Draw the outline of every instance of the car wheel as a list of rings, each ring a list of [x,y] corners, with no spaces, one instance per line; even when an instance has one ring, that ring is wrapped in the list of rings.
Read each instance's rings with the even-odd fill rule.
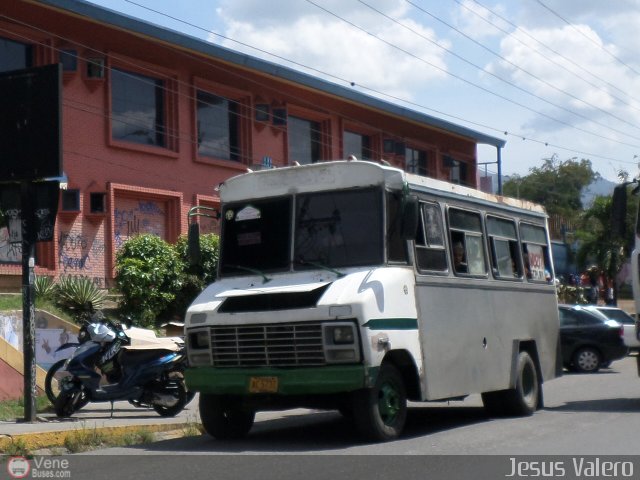
[[[573,356],[573,364],[576,370],[581,373],[594,373],[598,371],[601,365],[602,361],[601,355],[599,351],[592,347],[585,347],[578,350]]]

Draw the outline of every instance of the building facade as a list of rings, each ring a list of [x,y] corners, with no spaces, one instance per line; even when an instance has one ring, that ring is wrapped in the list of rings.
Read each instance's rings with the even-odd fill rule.
[[[63,67],[62,124],[63,166],[69,185],[61,194],[54,241],[38,245],[36,274],[85,276],[103,288],[112,284],[116,250],[125,241],[138,233],[153,233],[172,243],[187,230],[187,212],[193,205],[218,206],[215,186],[230,177],[251,169],[287,166],[350,157],[387,162],[411,172],[476,187],[477,144],[495,145],[498,158],[505,141],[356,92],[351,86],[341,86],[78,0],[22,0],[1,3],[0,10],[0,72],[60,62]],[[20,285],[20,246],[10,244],[5,226],[0,229],[0,289]],[[216,221],[204,219],[200,223],[204,232],[217,232]]]

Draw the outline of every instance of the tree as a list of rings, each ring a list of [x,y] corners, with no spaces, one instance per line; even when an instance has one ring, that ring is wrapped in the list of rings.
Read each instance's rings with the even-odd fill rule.
[[[625,233],[621,236],[613,234],[612,224],[613,202],[611,196],[600,196],[596,198],[591,206],[581,214],[578,229],[576,236],[579,242],[577,257],[578,265],[585,266],[589,263],[595,264],[598,270],[603,273],[607,281],[611,281],[614,289],[614,298],[617,298],[617,289],[616,278],[627,259],[627,251],[634,237],[633,229],[637,199],[631,195],[628,195],[628,200]]]
[[[543,205],[550,215],[557,214],[568,220],[575,220],[583,208],[581,197],[581,191],[599,177],[598,173],[593,171],[591,161],[586,159],[577,160],[573,158],[562,161],[554,154],[551,158],[545,159],[542,167],[534,167],[529,170],[529,174],[525,176],[515,176],[506,181],[503,188],[504,194],[511,197],[526,199]]]

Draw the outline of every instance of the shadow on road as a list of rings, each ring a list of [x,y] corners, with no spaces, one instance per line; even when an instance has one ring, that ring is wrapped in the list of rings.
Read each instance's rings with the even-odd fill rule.
[[[545,410],[561,412],[565,411],[580,412],[600,412],[635,413],[640,412],[640,398],[612,398],[608,399],[601,399],[585,400],[571,401],[556,407],[547,407]]]
[[[168,440],[130,447],[154,453],[182,450],[191,453],[212,453],[269,452],[304,453],[309,451],[346,449],[367,444],[357,433],[351,421],[334,412],[321,412],[257,422],[246,439],[231,441],[219,441],[207,435]],[[429,406],[409,409],[407,423],[401,439],[409,439],[489,421],[491,421],[482,407],[469,407]]]

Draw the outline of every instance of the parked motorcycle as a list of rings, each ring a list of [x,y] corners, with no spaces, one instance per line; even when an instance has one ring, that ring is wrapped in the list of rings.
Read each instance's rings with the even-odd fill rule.
[[[110,402],[126,400],[138,407],[152,408],[161,416],[176,416],[194,396],[186,390],[183,374],[187,362],[184,341],[179,338],[159,338],[151,331],[133,328],[126,329],[107,320],[89,323],[86,327],[88,339],[80,344],[63,366],[68,374],[59,380],[60,390],[54,402],[55,413],[60,417],[69,417],[89,402]]]

